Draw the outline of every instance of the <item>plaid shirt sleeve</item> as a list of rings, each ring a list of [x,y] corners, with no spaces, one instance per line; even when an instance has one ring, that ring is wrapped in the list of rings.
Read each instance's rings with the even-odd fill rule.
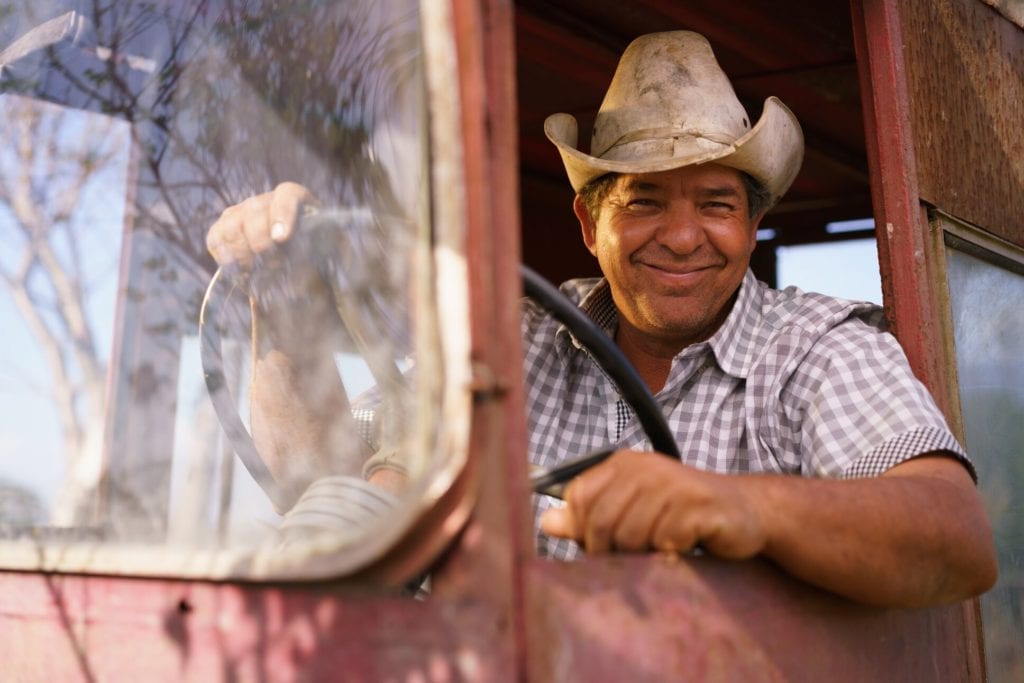
[[[943,451],[959,459],[975,477],[973,467],[925,387],[913,376],[902,350],[893,336],[858,317],[853,317],[834,327],[813,344],[787,384],[782,401],[792,407],[781,416],[794,416],[790,428],[796,428],[796,447],[801,452],[806,475],[849,478],[875,476],[909,459],[930,452]]]

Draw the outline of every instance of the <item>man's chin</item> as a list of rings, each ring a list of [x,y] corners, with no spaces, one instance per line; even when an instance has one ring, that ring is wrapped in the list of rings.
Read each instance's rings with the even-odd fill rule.
[[[660,310],[651,311],[647,318],[650,323],[644,331],[648,334],[662,338],[675,340],[686,345],[703,341],[714,334],[728,315],[728,306],[716,306],[705,301],[694,300],[691,305],[683,307],[678,306],[680,298],[688,299],[691,297],[675,297],[674,301],[677,305]]]

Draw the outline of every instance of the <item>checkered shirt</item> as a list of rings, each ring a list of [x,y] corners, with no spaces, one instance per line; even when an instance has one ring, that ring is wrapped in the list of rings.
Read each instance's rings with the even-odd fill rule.
[[[854,302],[788,288],[782,292],[759,283],[748,270],[732,310],[719,330],[707,341],[686,347],[673,360],[666,384],[655,397],[677,439],[685,464],[720,473],[772,473],[834,478],[873,477],[910,458],[933,451],[949,451],[974,471],[926,389],[912,374],[901,348],[891,334],[885,332],[881,309],[874,304]],[[649,440],[613,383],[567,329],[532,300],[525,300],[522,322],[531,462],[547,468],[610,444],[638,450],[651,450]],[[606,280],[588,279],[564,283],[560,289],[611,336],[619,318]],[[570,560],[582,552],[574,543],[538,534],[538,554]],[[535,515],[561,501],[535,495]]]

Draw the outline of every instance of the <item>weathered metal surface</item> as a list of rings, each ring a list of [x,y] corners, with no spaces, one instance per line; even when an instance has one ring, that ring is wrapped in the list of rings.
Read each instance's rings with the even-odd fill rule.
[[[504,1],[455,0],[453,4],[459,56],[466,163],[467,213],[470,227],[466,248],[470,276],[472,361],[490,389],[476,398],[470,450],[480,468],[478,502],[459,543],[452,549],[434,583],[438,593],[490,603],[509,631],[497,654],[506,662],[505,671],[510,678],[519,677],[524,654],[519,596],[521,561],[531,544],[526,468],[525,423],[522,406],[521,353],[518,326],[521,289],[518,271],[518,200],[516,179],[514,52],[511,5]]]
[[[121,680],[371,680],[375,681],[496,680],[637,680],[974,680],[978,670],[958,607],[919,611],[875,610],[856,606],[787,578],[765,564],[627,557],[565,565],[531,559],[517,341],[517,234],[511,22],[509,3],[454,0],[466,122],[466,169],[471,232],[468,245],[474,314],[472,351],[477,368],[493,378],[475,404],[471,451],[479,460],[479,503],[459,542],[435,575],[435,595],[425,602],[345,593],[331,585],[277,587],[0,573],[0,659],[3,679],[78,681]],[[869,104],[880,215],[893,224],[893,243],[886,246],[887,294],[899,293],[893,315],[911,340],[909,348],[919,367],[934,337],[913,327],[928,319],[927,289],[917,268],[923,218],[915,187],[904,183],[911,165],[905,95],[885,95]],[[876,93],[899,83],[898,39],[889,4],[869,1],[868,11],[858,7],[862,46],[870,41],[872,59],[865,71]]]
[[[923,610],[887,610],[859,606],[791,579],[764,562],[734,563],[703,558],[692,559],[623,557],[571,564],[537,561],[529,572],[529,669],[531,681],[833,681],[970,681],[966,663],[966,644],[960,637],[960,608],[956,606]]]
[[[911,0],[899,1],[904,19],[902,34],[911,126],[921,197],[949,213],[1016,244],[1024,244],[1024,135],[1020,134],[1024,116],[1024,29],[977,0],[938,0],[922,3]]]
[[[1024,99],[1024,30],[975,0],[941,0],[931,3],[866,1],[853,3],[865,95],[869,158],[878,182],[873,187],[880,229],[879,248],[886,300],[899,337],[915,370],[927,385],[956,429],[961,425],[955,366],[943,297],[945,273],[941,272],[942,234],[928,228],[922,202],[934,205],[1006,240],[1024,244],[1024,138],[1020,135],[1021,103]],[[967,644],[967,663],[972,680],[984,679],[980,615],[976,604],[964,607],[961,639]]]
[[[325,585],[292,589],[219,584],[0,573],[0,679],[7,681],[203,681],[327,681],[502,680],[509,676],[510,664],[496,644],[510,640],[507,623],[495,617],[490,606],[476,601],[433,600],[429,601],[343,594]]]
[[[915,373],[930,389],[947,416],[953,415],[952,372],[943,355],[944,332],[941,323],[943,316],[937,285],[940,276],[929,256],[933,251],[934,236],[929,231],[926,213],[919,200],[917,169],[910,125],[909,96],[904,78],[905,69],[901,47],[902,17],[897,3],[886,0],[852,0],[854,32],[861,74],[868,155],[875,209],[876,230],[884,303],[888,319],[903,348]]]
[[[915,154],[911,109],[904,57],[905,22],[921,7],[911,9],[897,0],[851,0],[853,24],[861,75],[869,166],[871,170],[880,265],[886,313],[917,376],[922,379],[953,426],[960,425],[954,361],[948,349],[945,308],[942,296],[944,277],[934,256],[942,247],[941,238],[929,229],[926,210],[921,202],[918,159]],[[965,645],[965,664],[971,680],[984,679],[979,616],[976,603],[962,606],[960,628],[952,640]],[[935,159],[927,159],[925,165],[935,164]]]

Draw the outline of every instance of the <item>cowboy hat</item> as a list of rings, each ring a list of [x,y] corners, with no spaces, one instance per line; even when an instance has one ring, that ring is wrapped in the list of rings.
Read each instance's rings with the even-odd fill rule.
[[[589,155],[577,149],[578,127],[575,117],[565,113],[550,115],[543,124],[546,136],[557,146],[574,191],[606,173],[644,173],[661,171],[712,161],[750,174],[768,190],[774,205],[790,186],[800,168],[803,155],[803,136],[794,114],[774,96],[766,100],[761,118],[753,127],[724,72],[720,68],[705,37],[687,30],[648,34],[635,39],[624,52],[595,120]]]

